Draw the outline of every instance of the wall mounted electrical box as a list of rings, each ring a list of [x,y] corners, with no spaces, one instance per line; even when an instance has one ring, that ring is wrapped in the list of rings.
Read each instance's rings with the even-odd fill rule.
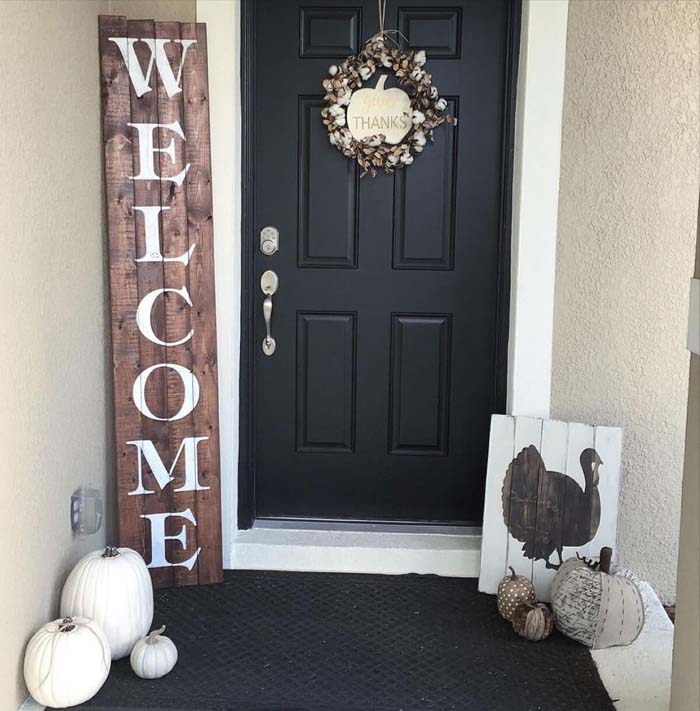
[[[103,505],[99,490],[91,488],[81,487],[72,494],[71,499],[71,526],[74,533],[81,535],[90,535],[96,533],[99,529],[101,525],[103,516]]]

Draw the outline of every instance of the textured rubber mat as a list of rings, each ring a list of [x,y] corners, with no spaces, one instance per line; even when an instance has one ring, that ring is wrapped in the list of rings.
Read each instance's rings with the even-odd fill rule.
[[[142,681],[131,672],[127,658],[113,664],[109,679],[95,698],[80,708],[104,711],[147,709],[154,711],[514,711],[539,710],[593,711],[614,709],[587,649],[557,634],[537,644],[519,639],[497,613],[494,597],[476,593],[476,581],[428,576],[385,576],[244,571],[229,571],[220,586],[172,589],[157,592],[154,627],[164,624],[179,650],[179,663],[169,675],[157,681]]]

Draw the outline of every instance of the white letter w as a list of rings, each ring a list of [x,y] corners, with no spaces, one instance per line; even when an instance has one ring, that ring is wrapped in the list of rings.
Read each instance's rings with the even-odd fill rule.
[[[182,71],[189,47],[197,41],[193,39],[177,39],[173,40],[165,39],[116,37],[108,39],[117,45],[128,69],[130,78],[137,96],[140,97],[151,91],[150,81],[154,60],[169,98],[182,91],[180,86]],[[182,50],[180,64],[175,77],[165,52],[164,45],[170,41],[181,44]],[[151,53],[146,72],[144,74],[134,50],[134,44],[139,41],[144,42],[149,48]]]

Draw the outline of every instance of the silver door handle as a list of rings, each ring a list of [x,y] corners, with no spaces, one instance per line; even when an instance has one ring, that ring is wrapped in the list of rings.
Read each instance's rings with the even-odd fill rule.
[[[274,354],[276,347],[276,343],[271,334],[272,304],[272,297],[276,292],[279,284],[279,280],[275,272],[271,270],[267,270],[262,274],[260,283],[262,292],[266,295],[263,304],[263,314],[266,331],[266,336],[263,340],[262,347],[263,352],[266,356],[270,356]]]

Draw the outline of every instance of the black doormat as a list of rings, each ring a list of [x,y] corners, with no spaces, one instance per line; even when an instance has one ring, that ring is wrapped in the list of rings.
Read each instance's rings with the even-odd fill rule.
[[[156,592],[154,628],[163,624],[180,651],[176,668],[161,680],[145,681],[133,675],[127,658],[114,663],[107,683],[94,699],[80,707],[97,711],[344,711],[513,711],[540,710],[593,711],[614,709],[587,649],[555,632],[548,640],[533,644],[516,636],[496,611],[495,598],[476,592],[476,581],[432,576],[396,576],[230,571],[220,586],[172,589]]]

